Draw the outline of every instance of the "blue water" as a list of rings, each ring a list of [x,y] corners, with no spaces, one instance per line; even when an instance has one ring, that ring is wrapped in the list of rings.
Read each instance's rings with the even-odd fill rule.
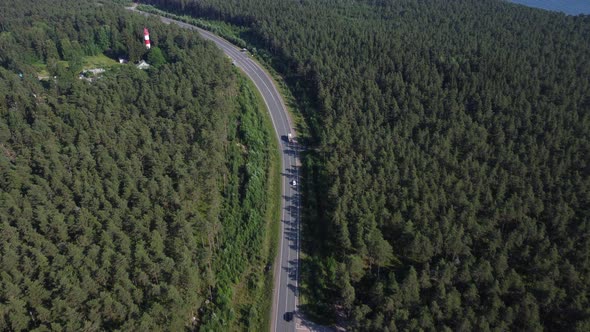
[[[585,14],[590,14],[590,0],[508,0],[514,3],[522,4],[527,6],[562,12],[572,15]]]

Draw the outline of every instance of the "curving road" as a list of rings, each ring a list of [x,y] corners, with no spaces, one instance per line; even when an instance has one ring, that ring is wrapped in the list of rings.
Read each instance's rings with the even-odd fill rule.
[[[224,39],[212,33],[189,24],[160,16],[161,21],[168,24],[173,23],[183,28],[197,31],[204,38],[213,42],[251,79],[262,96],[270,115],[281,148],[282,170],[282,202],[280,248],[274,264],[274,283],[271,332],[296,331],[306,331],[314,328],[309,324],[303,321],[297,311],[298,297],[300,230],[300,199],[297,186],[292,184],[292,180],[299,184],[299,157],[297,144],[289,143],[287,139],[289,133],[296,135],[290,118],[280,94],[269,74],[246,52],[240,49]],[[154,15],[139,11],[134,7],[126,8],[146,16]],[[289,321],[285,319],[288,313],[293,313],[293,319]]]

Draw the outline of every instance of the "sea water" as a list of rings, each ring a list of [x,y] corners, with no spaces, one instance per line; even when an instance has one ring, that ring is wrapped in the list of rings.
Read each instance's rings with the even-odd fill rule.
[[[590,15],[590,0],[508,0],[512,2],[532,7],[540,8],[553,11],[563,12],[570,15],[574,15],[583,14]]]

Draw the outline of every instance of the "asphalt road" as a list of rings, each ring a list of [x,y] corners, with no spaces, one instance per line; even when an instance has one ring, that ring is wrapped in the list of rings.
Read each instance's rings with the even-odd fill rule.
[[[282,167],[282,202],[280,248],[274,266],[275,287],[273,293],[273,304],[271,320],[271,331],[276,332],[309,330],[308,323],[302,321],[297,309],[298,303],[298,296],[300,232],[300,197],[297,185],[293,185],[294,179],[299,185],[299,157],[297,144],[289,143],[287,139],[289,133],[295,134],[292,122],[279,92],[269,74],[255,61],[251,57],[248,52],[243,51],[229,42],[207,31],[186,23],[163,17],[160,17],[163,23],[174,23],[181,27],[199,32],[203,38],[213,41],[233,62],[240,69],[251,79],[262,96],[272,120],[281,151]],[[290,322],[285,319],[288,312],[293,313],[293,318]],[[152,14],[138,11],[134,8],[127,8],[147,16]]]

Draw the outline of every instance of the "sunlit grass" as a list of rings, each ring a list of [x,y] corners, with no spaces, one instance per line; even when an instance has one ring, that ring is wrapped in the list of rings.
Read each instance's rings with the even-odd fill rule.
[[[119,65],[118,61],[110,58],[103,54],[91,56],[83,56],[83,65],[82,69],[84,70],[97,68],[101,68],[106,69]],[[40,62],[36,62],[32,64],[39,77],[47,77],[50,75],[46,63]],[[63,65],[67,68],[71,63],[68,61],[61,60],[56,62]]]
[[[110,58],[103,54],[98,54],[100,55],[90,56],[85,56],[84,59],[84,69],[101,68],[108,68],[120,64],[115,60]]]

